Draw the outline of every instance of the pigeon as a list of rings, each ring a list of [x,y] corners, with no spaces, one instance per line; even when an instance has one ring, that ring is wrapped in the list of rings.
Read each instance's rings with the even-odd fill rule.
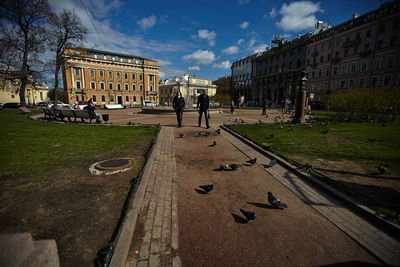
[[[323,122],[322,122],[320,124],[321,126],[325,126],[326,128],[327,124]]]
[[[274,158],[269,162],[270,163],[266,165],[267,168],[271,167],[276,164],[276,158]]]
[[[252,164],[255,164],[257,160],[257,158],[253,158],[255,159],[251,159],[245,162]]]
[[[292,124],[288,125],[292,128],[294,127],[294,124]]]
[[[274,134],[270,134],[270,138],[274,138]]]
[[[200,185],[199,187],[205,191],[206,193],[207,191],[207,193],[212,191],[213,189],[213,184],[210,184],[206,185]]]
[[[284,128],[281,124],[279,128],[282,129]]]
[[[270,192],[268,192],[268,202],[275,207],[283,207],[288,208],[288,207],[285,203],[281,202],[279,198],[277,198]]]
[[[308,128],[312,128],[313,126],[312,125],[308,125]]]
[[[186,135],[184,133],[179,133],[180,138],[182,138]]]
[[[255,212],[247,211],[243,209],[240,209],[240,210],[243,214],[247,220],[248,221],[254,220],[255,218]]]
[[[374,138],[370,138],[367,140],[371,143],[372,143],[377,139]]]
[[[266,117],[267,118],[270,116],[267,114]]]
[[[127,123],[127,125],[134,125],[134,123],[130,121],[130,122]]]
[[[327,134],[328,132],[327,128],[326,130],[323,130],[322,132],[323,134]]]
[[[383,174],[388,173],[389,169],[388,171],[388,168],[382,165],[381,164],[378,168],[378,169],[382,175]]]
[[[292,127],[287,131],[293,131],[295,129]]]
[[[259,120],[258,123],[262,124],[263,123],[262,120]]]
[[[240,167],[242,166],[239,164],[229,164],[229,166],[232,170],[236,170]]]
[[[246,122],[242,119],[241,122],[244,123]]]
[[[219,134],[217,135],[221,134],[221,132],[220,128],[216,130],[215,133],[215,134]]]
[[[221,164],[220,166],[220,170],[225,170],[230,166],[226,164],[225,164]]]
[[[210,145],[208,146],[216,146],[216,141],[215,141]]]

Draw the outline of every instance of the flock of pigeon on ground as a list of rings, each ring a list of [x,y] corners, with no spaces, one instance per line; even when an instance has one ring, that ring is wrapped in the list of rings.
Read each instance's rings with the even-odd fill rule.
[[[268,202],[273,206],[271,207],[281,209],[288,208],[288,206],[270,192],[268,192]],[[218,170],[221,171],[234,171],[243,166],[240,164],[231,163],[233,164],[221,164]],[[200,190],[196,188],[195,191],[201,194],[207,194],[214,189],[214,184],[208,184],[199,186]],[[249,211],[243,209],[239,209],[245,217],[247,222],[252,222],[255,218],[255,212]],[[273,158],[269,163],[262,166],[265,168],[271,167],[277,163],[276,158]],[[257,158],[254,158],[246,161],[247,166],[251,166],[257,162]],[[198,132],[195,137],[203,136],[208,137],[211,133],[209,132]],[[218,135],[222,132],[218,128],[213,135]],[[179,132],[179,138],[184,138],[185,134]],[[208,146],[212,147],[216,146],[216,141],[215,141]]]

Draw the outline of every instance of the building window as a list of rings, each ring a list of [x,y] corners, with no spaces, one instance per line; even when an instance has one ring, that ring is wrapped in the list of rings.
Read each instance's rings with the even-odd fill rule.
[[[93,77],[95,76],[95,71],[92,69],[90,69],[90,76]]]
[[[378,40],[377,43],[377,49],[382,49],[383,47],[383,40]]]
[[[313,69],[312,74],[312,78],[315,78],[315,71]]]
[[[136,77],[135,73],[132,73],[132,80],[135,80],[136,78]]]
[[[38,93],[40,94],[40,100],[43,101],[43,92]]]
[[[105,86],[104,87],[104,82],[100,82],[100,89],[103,90],[104,90]]]
[[[369,43],[368,43],[364,45],[364,51],[369,51],[370,45]]]
[[[153,81],[153,75],[149,75],[149,80],[152,81]]]
[[[136,102],[136,96],[133,96],[133,102]]]
[[[141,84],[139,85],[140,91],[143,91],[143,84]]]
[[[132,86],[132,90],[136,90],[136,84],[133,83]]]
[[[356,72],[357,64],[354,64],[354,62],[351,66],[351,72]]]
[[[361,66],[361,71],[366,71],[367,70],[367,66],[368,62],[366,61],[362,61]]]
[[[350,80],[349,82],[349,86],[350,88],[354,87],[354,80]]]
[[[385,76],[384,81],[384,85],[390,85],[391,81],[391,76],[389,75],[390,76]]]
[[[119,83],[117,83],[117,90],[121,90],[121,84]]]
[[[76,95],[76,102],[80,101],[79,100],[79,96],[77,95]]]
[[[139,74],[139,80],[143,80],[143,75],[141,74]]]
[[[96,96],[94,94],[92,97],[92,101],[95,102],[96,102]]]
[[[102,79],[104,77],[104,73],[103,70],[101,70],[99,71],[99,75]]]
[[[397,36],[395,35],[396,36],[392,36],[390,40],[390,44],[391,46],[395,46],[397,43]]]
[[[342,68],[342,73],[347,73],[347,65],[343,65]]]
[[[396,19],[393,23],[392,29],[398,29],[399,28],[399,24],[400,20],[398,19]]]
[[[379,26],[379,32],[380,34],[385,32],[385,24],[383,24]]]
[[[321,51],[324,51],[325,49],[325,44],[323,44],[325,43],[321,44]]]
[[[81,82],[80,81],[76,81],[76,88],[79,89],[81,88]]]
[[[327,60],[330,61],[331,59],[331,54],[328,54],[327,56]]]
[[[153,91],[153,85],[150,85],[149,88],[150,91]]]
[[[335,53],[335,58],[338,59],[340,55],[339,56],[339,51],[338,51],[336,52]]]
[[[113,83],[110,82],[109,85],[109,90],[113,90]]]
[[[375,60],[374,69],[379,69],[380,65],[380,59],[379,58]]]
[[[323,63],[324,61],[324,57],[322,56],[320,56],[320,63]]]
[[[114,102],[114,96],[112,95],[110,95],[110,102]]]
[[[96,89],[95,82],[93,81],[90,82],[91,86],[91,89]]]
[[[373,77],[371,81],[371,86],[374,87],[377,85],[377,77]]]
[[[328,76],[330,75],[330,70],[328,67],[325,71],[325,75]]]
[[[121,78],[120,73],[121,72],[116,72],[116,78],[119,79]]]
[[[317,76],[322,77],[322,69],[319,70],[319,75]]]
[[[359,81],[359,87],[362,88],[364,87],[365,79],[361,78]]]
[[[75,75],[79,76],[80,72],[79,73],[79,68],[74,68],[75,74]]]
[[[339,47],[340,47],[341,39],[339,39],[341,38],[337,39],[337,43],[336,46]]]
[[[345,80],[341,81],[340,88],[343,89],[345,88],[345,81],[343,81]]]
[[[102,95],[102,102],[105,102],[105,97],[106,96]]]
[[[128,79],[128,73],[125,72],[124,75],[124,79]]]
[[[108,77],[111,78],[113,77],[112,71],[108,71]]]
[[[345,49],[344,56],[345,57],[347,57],[349,53],[349,49]]]
[[[393,62],[394,58],[393,56],[388,56],[386,66],[387,68],[391,68],[393,66]]]
[[[125,90],[129,90],[129,85],[130,84],[126,83],[123,85],[125,86]]]
[[[359,48],[360,47],[356,46],[355,45],[353,55],[357,55],[359,52]]]
[[[129,96],[126,96],[126,102],[129,103]]]
[[[367,28],[366,34],[366,38],[370,37],[372,33],[372,29],[370,27],[368,30]]]

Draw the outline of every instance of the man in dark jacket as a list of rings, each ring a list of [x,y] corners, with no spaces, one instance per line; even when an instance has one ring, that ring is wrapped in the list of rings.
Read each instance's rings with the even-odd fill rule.
[[[173,100],[173,107],[177,115],[178,128],[182,126],[182,118],[185,105],[185,101],[183,97],[182,98],[181,93],[179,90]]]
[[[209,98],[204,89],[203,92],[198,98],[197,101],[197,110],[199,111],[198,126],[201,127],[202,114],[204,113],[206,122],[206,128],[208,129],[210,128],[209,123],[209,116],[208,112],[209,106]]]

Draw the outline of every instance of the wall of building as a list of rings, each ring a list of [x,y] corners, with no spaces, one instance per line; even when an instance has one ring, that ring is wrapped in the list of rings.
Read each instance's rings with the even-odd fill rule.
[[[16,85],[7,80],[0,78],[0,103],[10,103],[8,102],[16,103],[20,103],[19,84]],[[49,102],[48,92],[49,92],[47,85],[38,85],[34,87],[30,84],[28,84],[25,91],[26,103],[29,104],[36,104],[39,102]]]

